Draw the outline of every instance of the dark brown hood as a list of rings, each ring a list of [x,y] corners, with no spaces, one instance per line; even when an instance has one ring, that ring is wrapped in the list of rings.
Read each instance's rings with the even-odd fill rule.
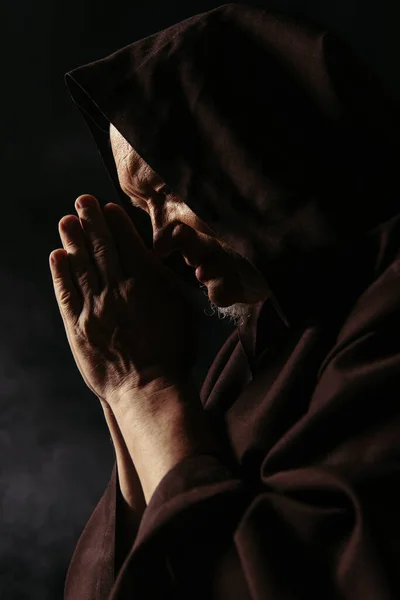
[[[355,284],[363,269],[363,244],[366,234],[399,211],[397,179],[399,152],[399,120],[392,98],[372,73],[361,64],[342,40],[318,26],[294,20],[290,17],[239,4],[228,4],[186,20],[128,46],[107,57],[74,70],[66,75],[67,86],[89,125],[124,204],[149,247],[151,243],[148,217],[131,208],[120,190],[108,141],[111,121],[134,148],[188,206],[235,250],[247,258],[264,274],[288,323],[313,318],[345,286]]]

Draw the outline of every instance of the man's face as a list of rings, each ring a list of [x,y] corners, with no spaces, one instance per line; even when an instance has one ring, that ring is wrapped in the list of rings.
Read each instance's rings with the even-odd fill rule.
[[[111,145],[122,190],[131,198],[132,204],[147,212],[151,220],[153,232],[153,249],[161,257],[167,256],[174,251],[180,251],[186,263],[196,269],[196,277],[206,286],[208,297],[212,305],[221,315],[231,317],[232,321],[249,311],[249,305],[268,297],[268,287],[263,277],[248,261],[233,251],[209,229],[180,198],[171,193],[160,178],[135,151],[112,124],[110,130]]]

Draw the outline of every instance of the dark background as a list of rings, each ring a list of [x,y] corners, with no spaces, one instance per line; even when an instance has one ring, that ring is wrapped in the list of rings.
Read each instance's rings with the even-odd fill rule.
[[[0,599],[61,600],[67,567],[80,534],[108,482],[114,459],[109,433],[98,400],[86,387],[71,355],[54,295],[48,262],[50,252],[61,245],[57,224],[64,214],[74,213],[74,201],[81,193],[93,193],[104,203],[118,200],[91,137],[64,85],[64,73],[80,65],[103,57],[123,46],[193,15],[219,6],[223,2],[149,0],[138,2],[80,0],[35,2],[3,2],[2,107],[2,195],[0,273],[1,296],[0,415]],[[399,33],[400,4],[394,0],[331,0],[323,2],[315,0],[277,0],[254,3],[318,20],[341,33],[382,76],[396,92],[400,92]],[[204,336],[195,375],[198,386],[218,348],[231,329],[227,322],[204,316]],[[206,300],[200,292],[191,291],[194,300],[207,308]]]

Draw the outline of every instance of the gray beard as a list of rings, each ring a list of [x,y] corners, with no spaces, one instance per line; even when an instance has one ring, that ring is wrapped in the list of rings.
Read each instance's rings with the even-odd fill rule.
[[[216,311],[218,315],[218,318],[222,319],[227,318],[237,327],[243,324],[245,317],[249,317],[252,309],[252,305],[247,304],[243,303],[236,303],[230,306],[226,307],[218,307],[214,305],[210,300],[209,302],[212,310]]]
[[[226,307],[217,307],[208,297],[208,291],[206,286],[200,283],[200,286],[207,297],[212,311],[210,315],[204,311],[207,316],[213,316],[216,312],[219,319],[223,319],[227,318],[237,327],[243,324],[245,317],[250,317],[254,306],[253,304],[243,303],[236,303]],[[224,247],[225,251],[235,258],[243,259],[243,257],[230,248],[227,244]],[[243,286],[244,285],[240,272],[239,276]]]
[[[250,316],[253,308],[253,305],[245,303],[236,303],[232,305],[225,307],[218,307],[209,299],[206,286],[201,285],[204,294],[207,296],[211,310],[211,315],[205,309],[204,312],[207,316],[212,316],[217,313],[219,319],[223,319],[227,318],[233,325],[237,327],[243,324],[244,318]]]

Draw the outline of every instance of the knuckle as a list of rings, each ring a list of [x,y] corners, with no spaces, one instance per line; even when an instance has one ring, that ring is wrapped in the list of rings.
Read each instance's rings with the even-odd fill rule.
[[[85,319],[80,322],[79,327],[80,332],[83,337],[89,341],[91,341],[93,328],[92,329],[91,323],[89,319]]]
[[[76,333],[78,337],[83,338],[89,341],[91,337],[92,331],[92,324],[91,319],[89,314],[84,310],[81,314],[79,319],[76,325]]]
[[[129,303],[131,299],[137,291],[137,283],[135,279],[130,278],[120,283],[118,293],[121,298],[127,303]]]
[[[95,257],[98,258],[102,259],[106,256],[108,251],[108,247],[107,243],[103,240],[98,240],[93,243],[93,252]]]
[[[71,237],[67,236],[64,241],[65,247],[65,248],[68,252],[68,254],[73,254],[75,253],[77,249],[77,245],[75,240]]]
[[[60,287],[65,285],[64,278],[65,277],[61,274],[53,274],[53,281],[55,286],[59,288]]]
[[[61,289],[58,295],[58,299],[61,305],[64,306],[69,306],[71,303],[73,298],[72,293],[68,290],[64,288],[62,289]]]
[[[79,286],[86,289],[91,287],[90,282],[89,266],[87,262],[86,258],[83,252],[78,249],[76,253],[71,256],[71,263],[74,276],[75,280],[79,283]]]
[[[107,336],[105,336],[101,326],[100,327],[101,320],[101,316],[94,311],[87,311],[81,315],[76,327],[76,333],[78,338],[88,343],[91,352],[98,348],[103,347],[107,340]]]
[[[88,289],[91,287],[89,283],[89,276],[88,272],[85,268],[81,267],[81,268],[76,269],[75,274],[76,272],[76,277],[78,281],[80,286],[86,289],[87,287]]]

